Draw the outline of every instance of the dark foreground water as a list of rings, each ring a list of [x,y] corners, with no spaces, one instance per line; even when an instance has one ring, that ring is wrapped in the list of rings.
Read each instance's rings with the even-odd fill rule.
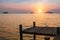
[[[0,14],[0,40],[19,40],[20,36],[19,38],[19,25],[22,24],[23,24],[23,28],[29,28],[27,27],[32,26],[32,22],[35,21],[37,26],[42,26],[43,27],[47,25],[50,27],[55,27],[60,26],[60,14],[48,14],[44,13],[32,14],[16,14],[18,13],[14,14],[12,13],[10,14]],[[33,36],[32,35],[24,34],[24,39],[27,40],[32,40],[33,38],[32,39]],[[43,40],[44,40],[44,37],[46,36],[41,36],[37,35],[37,40],[40,40],[38,39]],[[52,40],[53,40],[53,37],[49,38]],[[27,36],[26,37],[26,35],[27,35]]]

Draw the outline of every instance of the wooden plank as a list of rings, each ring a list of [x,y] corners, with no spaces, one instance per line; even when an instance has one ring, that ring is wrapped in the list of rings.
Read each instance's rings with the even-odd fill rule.
[[[22,33],[33,34],[34,31],[37,35],[44,35],[51,36],[55,36],[56,34],[56,27],[30,27],[32,28],[28,28],[22,31],[24,32]]]

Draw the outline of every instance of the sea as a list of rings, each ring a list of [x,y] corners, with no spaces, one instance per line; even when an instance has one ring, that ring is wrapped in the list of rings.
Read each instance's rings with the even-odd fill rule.
[[[6,14],[0,14],[0,40],[20,40],[19,26],[21,23],[23,27],[23,29],[25,29],[31,27],[32,27],[33,22],[36,22],[36,26],[39,27],[46,27],[44,26],[48,25],[48,27],[60,27],[60,14],[58,13],[31,13],[33,14],[29,13],[8,13]],[[33,40],[33,35],[27,34],[23,34],[23,39],[26,40]],[[43,39],[47,36],[37,35],[35,35],[37,36],[36,39],[37,40],[45,40]],[[55,38],[51,36],[50,39],[51,40],[53,40]]]

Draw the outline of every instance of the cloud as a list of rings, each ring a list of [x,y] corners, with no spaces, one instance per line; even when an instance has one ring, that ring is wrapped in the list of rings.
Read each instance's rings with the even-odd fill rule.
[[[9,2],[7,1],[11,2],[15,2],[20,0],[0,0],[0,2]]]
[[[55,8],[60,8],[60,4],[58,3],[59,4],[53,3],[57,0],[54,1],[54,0],[0,0],[0,11],[7,10],[13,10],[13,9],[18,11],[19,10],[25,9],[28,10],[33,9],[37,7],[41,7],[40,6],[44,8],[46,9],[44,10]],[[52,3],[50,2],[52,1]],[[57,1],[57,2],[58,2],[59,1]]]
[[[44,0],[45,2],[52,3],[60,3],[60,0]]]
[[[39,2],[43,0],[0,0],[0,3],[5,3],[9,2],[12,3],[10,2],[15,3],[27,2],[27,3],[30,2]]]

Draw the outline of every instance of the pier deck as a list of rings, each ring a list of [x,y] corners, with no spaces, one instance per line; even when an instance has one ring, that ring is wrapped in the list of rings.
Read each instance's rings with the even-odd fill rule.
[[[55,36],[56,34],[57,28],[55,27],[30,27],[32,28],[25,29],[24,28],[23,33],[29,34],[33,34],[35,31],[36,35],[40,35],[51,36]]]
[[[29,28],[22,30],[22,25],[18,25],[20,26],[20,40],[23,40],[23,33],[29,34],[33,34],[33,40],[36,40],[36,35],[40,35],[49,36],[49,37],[45,37],[45,40],[50,40],[50,35],[51,36],[55,37],[54,38],[54,40],[60,40],[60,27],[47,27],[49,26],[43,27],[37,27],[35,24],[35,22],[33,22],[33,26]]]

